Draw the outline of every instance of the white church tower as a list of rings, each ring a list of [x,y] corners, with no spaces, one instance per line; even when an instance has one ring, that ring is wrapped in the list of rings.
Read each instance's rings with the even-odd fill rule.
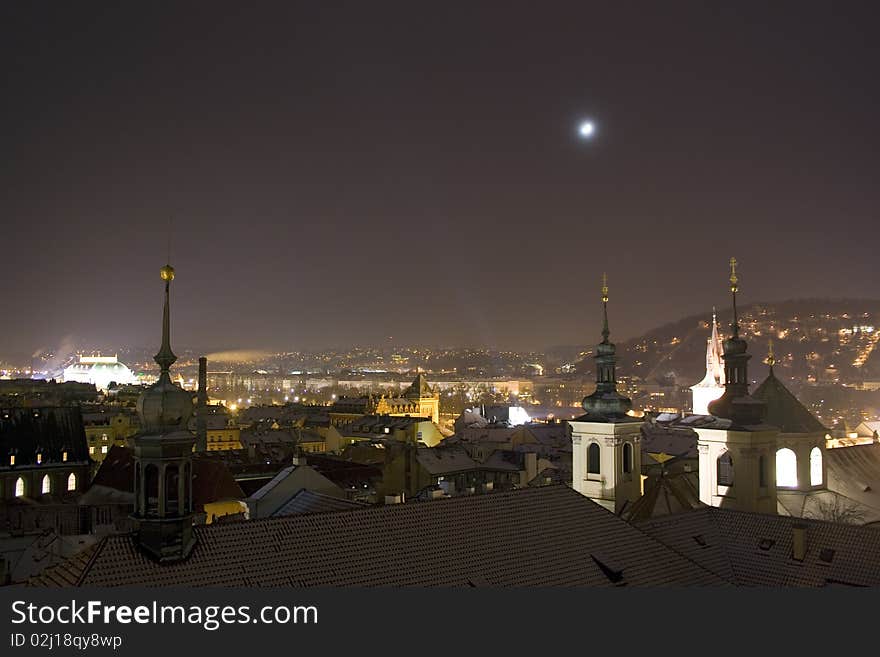
[[[707,340],[706,363],[706,373],[704,379],[690,388],[692,392],[692,413],[699,415],[709,415],[708,407],[709,403],[719,398],[724,393],[725,379],[723,361],[723,346],[717,328],[716,314],[713,307],[711,336]]]
[[[765,424],[766,403],[749,395],[747,365],[751,357],[747,352],[747,344],[739,335],[736,296],[738,285],[735,259],[731,258],[730,287],[733,299],[733,322],[731,326],[732,336],[723,342],[725,389],[723,396],[709,404],[709,412],[713,417],[711,423],[693,427],[698,435],[700,501],[708,505],[745,511],[777,514],[776,457],[778,429]]]
[[[603,274],[602,298],[604,322],[602,334],[603,339],[596,349],[596,390],[581,402],[587,414],[570,421],[573,446],[573,485],[574,489],[617,514],[641,496],[641,454],[640,447],[642,419],[627,415],[633,406],[630,399],[618,393],[616,378],[616,347],[609,340],[607,309],[608,294],[607,279]]]

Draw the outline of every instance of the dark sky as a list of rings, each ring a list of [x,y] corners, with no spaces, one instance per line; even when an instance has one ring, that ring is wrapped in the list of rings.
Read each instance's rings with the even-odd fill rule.
[[[735,254],[741,263],[742,301],[824,296],[874,297],[878,295],[878,89],[877,12],[867,3],[471,2],[289,2],[254,10],[251,3],[2,3],[2,46],[2,250],[4,282],[0,353],[24,353],[58,344],[65,336],[88,343],[157,345],[169,217],[173,217],[172,264],[177,268],[172,313],[175,345],[208,348],[308,348],[384,341],[526,348],[595,341],[599,332],[599,277],[609,271],[613,336],[620,340],[688,314],[726,305],[727,259]],[[576,128],[583,116],[596,120],[598,135],[589,143],[577,139]]]

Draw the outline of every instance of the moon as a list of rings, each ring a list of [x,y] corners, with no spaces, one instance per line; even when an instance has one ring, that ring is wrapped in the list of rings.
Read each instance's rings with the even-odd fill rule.
[[[578,128],[578,132],[581,138],[588,139],[594,135],[595,131],[595,126],[593,122],[589,120],[585,120],[580,123]]]

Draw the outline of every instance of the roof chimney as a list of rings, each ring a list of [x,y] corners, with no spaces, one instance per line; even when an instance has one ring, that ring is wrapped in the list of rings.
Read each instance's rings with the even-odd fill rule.
[[[199,357],[198,383],[197,404],[196,427],[196,436],[195,447],[196,451],[203,452],[207,451],[207,422],[206,418],[208,397],[207,392],[207,357]]]
[[[807,550],[807,538],[806,534],[807,528],[805,524],[792,524],[792,557],[794,560],[802,562],[805,558]]]

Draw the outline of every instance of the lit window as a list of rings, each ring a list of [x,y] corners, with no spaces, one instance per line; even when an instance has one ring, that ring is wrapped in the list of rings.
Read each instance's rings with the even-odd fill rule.
[[[588,448],[587,461],[588,459],[587,468],[587,472],[591,474],[600,474],[600,449],[598,443],[592,443]]]
[[[15,497],[23,497],[25,494],[25,483],[23,478],[19,477],[16,481],[15,488]]]
[[[42,494],[47,494],[51,493],[51,483],[49,475],[45,475],[42,480]]]
[[[798,483],[797,470],[797,457],[793,450],[786,448],[782,448],[777,451],[776,456],[776,482],[778,487],[797,487]]]
[[[75,491],[77,482],[76,475],[73,473],[71,473],[68,478],[67,483],[67,491]]]
[[[14,466],[15,464],[15,455],[13,454],[11,454],[9,458],[10,458],[10,466]]]
[[[102,445],[101,448],[101,452],[102,454],[106,454],[108,451],[108,446],[106,445]]]
[[[67,451],[63,451],[62,454],[62,461],[65,462],[67,461],[68,457],[68,453]]]
[[[95,448],[93,445],[89,447],[89,451],[90,455],[94,455],[95,453]]]
[[[36,462],[37,464],[41,464],[42,462],[42,454],[38,452],[36,456]]]
[[[810,479],[811,486],[815,486],[822,485],[823,481],[823,472],[822,453],[819,447],[815,447],[811,450],[810,457]]]

